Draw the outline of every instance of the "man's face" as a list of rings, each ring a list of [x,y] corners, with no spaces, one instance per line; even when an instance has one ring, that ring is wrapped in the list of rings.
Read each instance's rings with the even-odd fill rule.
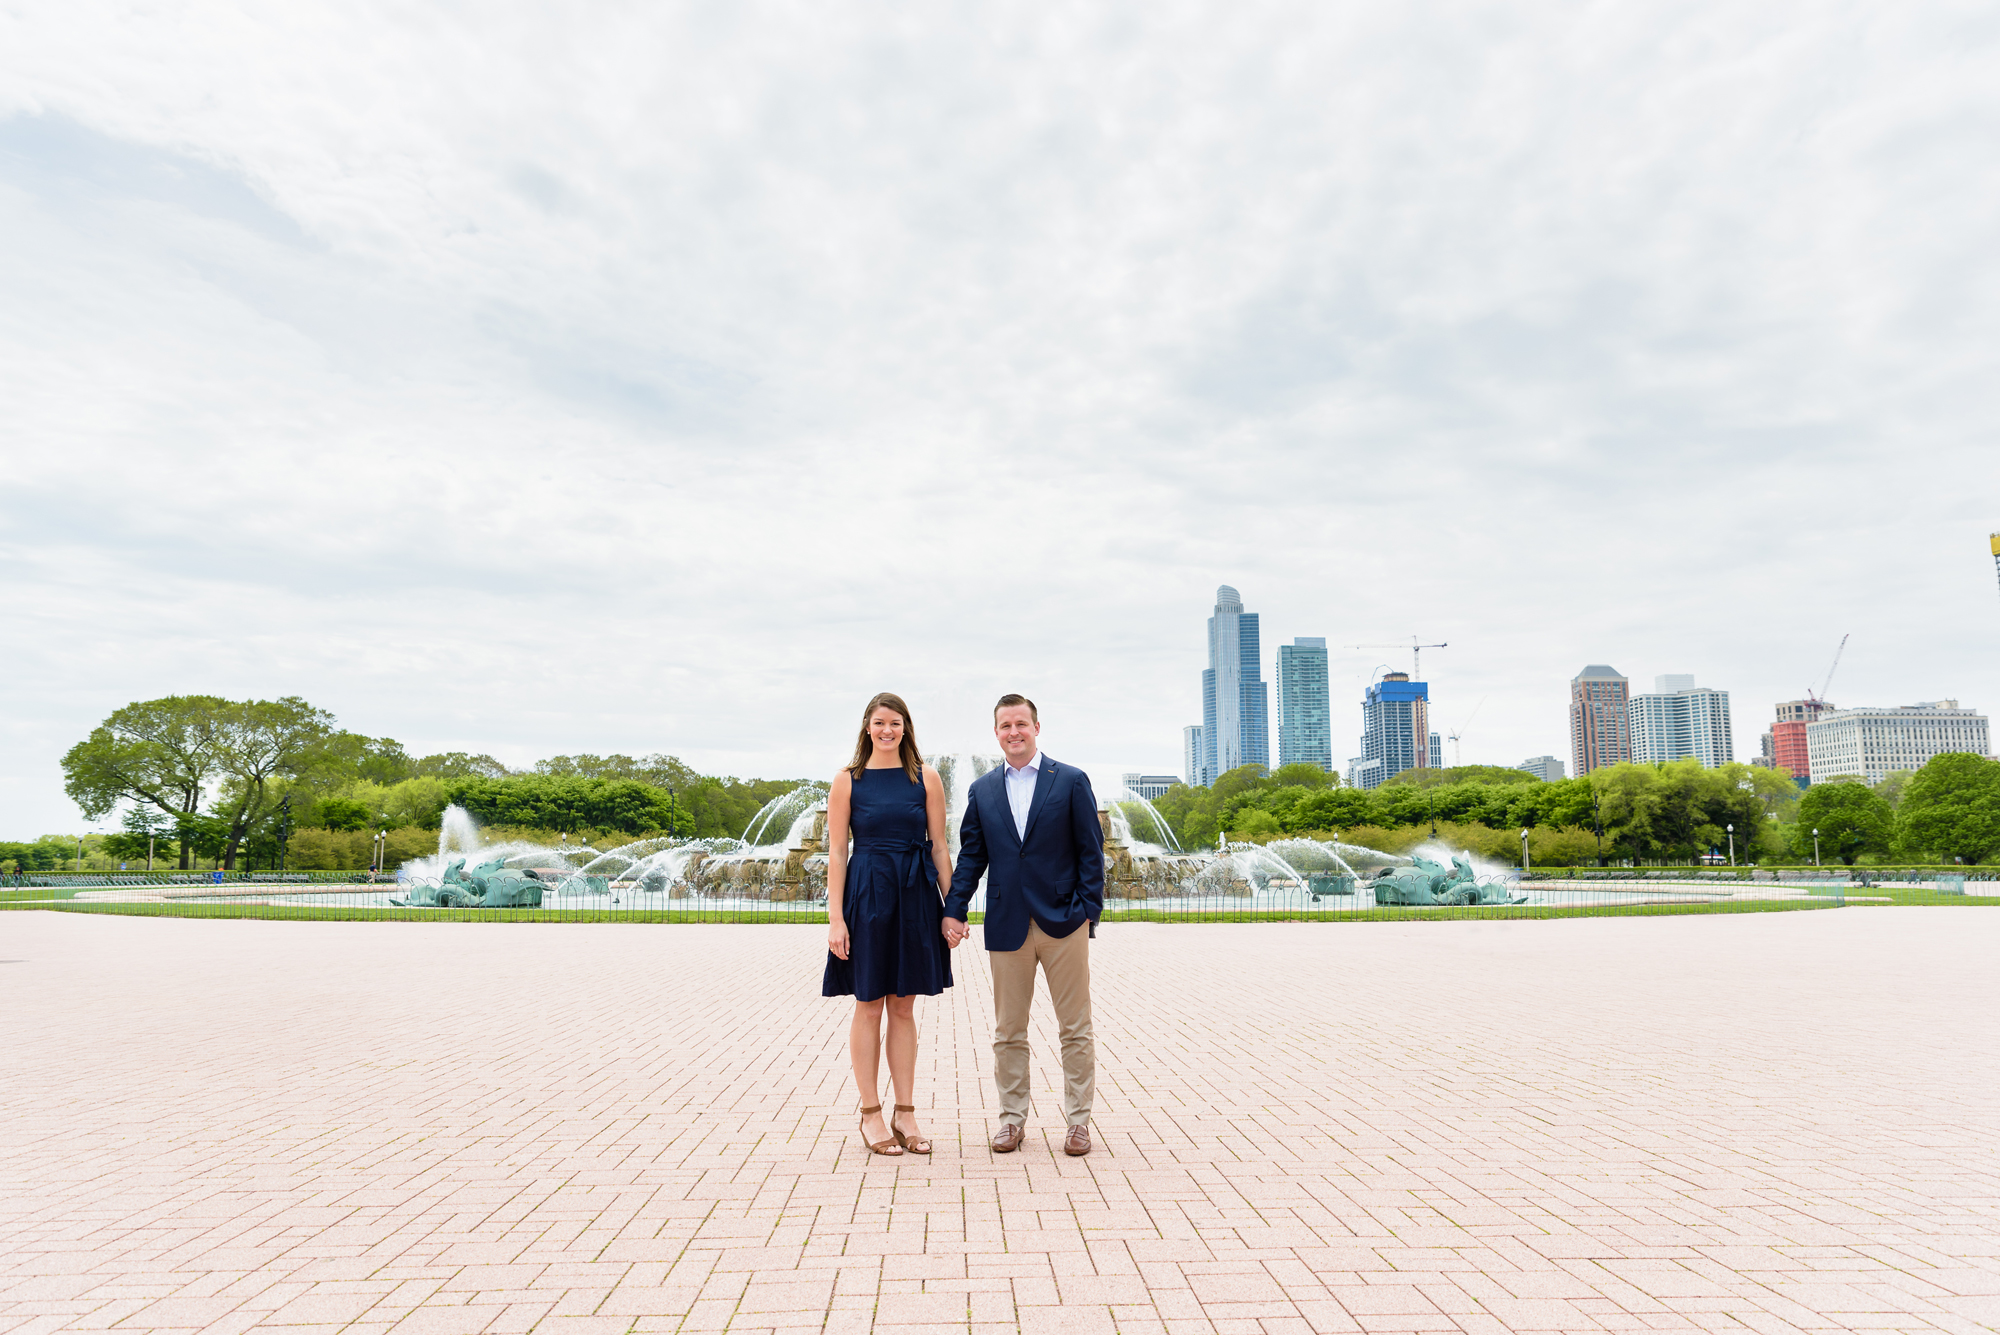
[[[1028,760],[1036,751],[1040,728],[1027,705],[1004,707],[995,712],[995,735],[1007,760],[1017,767]]]

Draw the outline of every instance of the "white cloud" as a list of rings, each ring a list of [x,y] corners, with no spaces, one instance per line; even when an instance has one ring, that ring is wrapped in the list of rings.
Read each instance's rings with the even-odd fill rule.
[[[12,671],[0,689],[0,794],[13,835],[74,825],[55,760],[115,705],[173,690],[306,695],[361,730],[526,759],[559,751],[666,749],[735,773],[818,773],[837,763],[861,700],[883,686],[909,694],[928,740],[977,744],[990,695],[1026,686],[1051,715],[1050,750],[1106,769],[1175,767],[1180,725],[1198,716],[1203,619],[1216,583],[1241,587],[1268,640],[1451,640],[1427,664],[1445,723],[1490,697],[1464,742],[1468,761],[1565,752],[1564,683],[1584,662],[1609,661],[1639,680],[1681,669],[1735,692],[1739,752],[1853,630],[1835,699],[1985,698],[2000,616],[1982,541],[1994,507],[1996,24],[1976,6],[1177,6],[1069,11],[792,6],[164,9],[38,4],[0,20],[0,368],[8,507],[0,548]],[[1381,654],[1336,650],[1336,749],[1354,725],[1349,701]]]

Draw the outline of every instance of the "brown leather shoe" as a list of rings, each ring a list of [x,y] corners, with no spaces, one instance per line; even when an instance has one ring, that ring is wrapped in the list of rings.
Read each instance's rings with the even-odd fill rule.
[[[998,1153],[1006,1153],[1016,1151],[1024,1141],[1024,1130],[1020,1125],[1002,1123],[994,1134],[991,1141],[991,1148]]]
[[[1080,1156],[1088,1154],[1091,1148],[1090,1132],[1087,1124],[1077,1124],[1069,1127],[1063,1147],[1065,1154],[1072,1156]]]

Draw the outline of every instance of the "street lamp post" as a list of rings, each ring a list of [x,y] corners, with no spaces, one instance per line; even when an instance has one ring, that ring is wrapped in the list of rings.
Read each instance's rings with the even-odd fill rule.
[[[84,840],[84,836],[79,835],[77,841],[76,870],[80,874],[82,870],[82,853]]]
[[[279,870],[282,875],[287,870],[288,862],[288,844],[291,809],[291,796],[288,792],[281,802],[279,828]]]
[[[1529,833],[1528,828],[1524,827],[1521,831],[1522,855],[1522,862],[1524,874],[1531,869],[1528,837]]]
[[[1591,794],[1593,803],[1594,826],[1597,846],[1596,865],[1601,869],[1604,865],[1602,849],[1601,802],[1600,796],[1593,786]]]
[[[1816,827],[1812,832],[1814,841],[1815,855],[1815,867],[1821,866],[1820,856],[1819,839],[1820,832]]]
[[[1733,845],[1733,823],[1726,825],[1729,842],[1729,855],[1731,868],[1735,867],[1735,863]]]

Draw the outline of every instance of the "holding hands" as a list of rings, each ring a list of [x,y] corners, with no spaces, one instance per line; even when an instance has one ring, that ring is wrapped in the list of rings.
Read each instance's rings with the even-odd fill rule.
[[[945,917],[942,924],[943,934],[949,946],[954,949],[970,935],[969,926],[963,921]]]

